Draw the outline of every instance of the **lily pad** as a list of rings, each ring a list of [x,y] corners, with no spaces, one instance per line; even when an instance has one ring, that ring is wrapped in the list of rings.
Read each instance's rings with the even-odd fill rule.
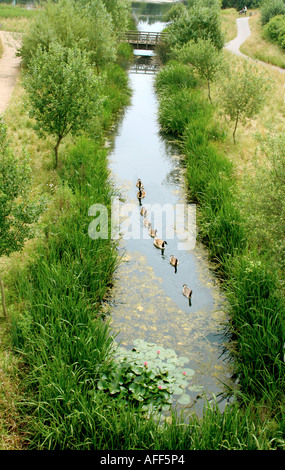
[[[184,390],[179,387],[176,387],[172,389],[173,396],[174,395],[180,395],[184,394]]]
[[[204,387],[201,385],[192,385],[194,386],[189,386],[188,389],[193,392],[199,392],[199,393],[203,391]]]
[[[189,404],[191,400],[190,401],[190,397],[185,393],[178,399],[178,403],[184,405]]]
[[[180,365],[183,365],[190,362],[189,358],[188,358],[184,356],[180,356],[179,358],[178,356],[178,361]]]

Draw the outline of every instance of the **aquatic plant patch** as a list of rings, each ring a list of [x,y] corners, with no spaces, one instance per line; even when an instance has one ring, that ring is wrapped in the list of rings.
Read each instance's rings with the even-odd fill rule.
[[[118,347],[115,354],[115,360],[111,369],[108,373],[104,373],[98,382],[97,386],[99,390],[104,390],[117,399],[126,403],[141,404],[141,410],[144,411],[152,409],[158,411],[169,410],[174,396],[179,404],[190,404],[190,397],[187,391],[191,380],[195,373],[193,369],[184,366],[190,361],[187,357],[181,356],[179,357],[173,349],[168,349],[158,346],[154,343],[149,343],[140,338],[133,341],[134,347],[132,350],[127,350],[121,347]]]

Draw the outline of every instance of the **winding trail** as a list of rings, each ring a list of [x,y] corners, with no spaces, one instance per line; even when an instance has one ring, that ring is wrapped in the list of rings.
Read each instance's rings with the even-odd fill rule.
[[[6,110],[11,98],[20,70],[20,66],[21,58],[16,56],[17,50],[21,42],[16,38],[14,33],[4,31],[0,31],[0,37],[3,47],[3,52],[2,56],[0,60],[0,114],[3,114]]]
[[[246,59],[250,59],[257,63],[267,66],[282,73],[285,73],[285,69],[270,64],[250,57],[240,52],[240,46],[247,40],[251,33],[249,23],[249,16],[244,18],[240,18],[236,19],[237,27],[237,36],[233,40],[229,42],[225,45],[225,49],[236,55],[238,55]]]

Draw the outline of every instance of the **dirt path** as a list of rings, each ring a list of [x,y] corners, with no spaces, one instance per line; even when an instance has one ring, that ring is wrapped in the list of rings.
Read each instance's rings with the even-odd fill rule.
[[[228,50],[234,54],[244,57],[244,58],[252,60],[257,63],[268,66],[275,70],[277,70],[281,73],[285,73],[285,69],[254,59],[240,52],[240,47],[247,39],[251,33],[249,23],[249,16],[244,18],[239,18],[236,20],[237,26],[237,34],[236,38],[229,42],[225,45],[225,49]]]
[[[20,68],[20,57],[16,57],[16,51],[20,44],[20,40],[16,39],[16,35],[12,33],[4,31],[0,31],[0,38],[2,42],[3,46],[3,52],[2,56],[0,60],[0,114],[3,114],[5,112],[8,105],[19,74]]]

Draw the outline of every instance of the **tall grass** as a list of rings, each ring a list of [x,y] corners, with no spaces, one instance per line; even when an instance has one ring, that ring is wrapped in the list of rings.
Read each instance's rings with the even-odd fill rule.
[[[238,377],[240,390],[245,396],[255,400],[270,403],[271,412],[279,415],[284,392],[284,373],[283,348],[285,333],[285,307],[280,288],[280,283],[269,256],[262,253],[258,239],[253,239],[247,229],[246,212],[240,210],[240,197],[234,174],[232,162],[215,146],[215,141],[224,139],[224,131],[215,122],[214,108],[209,105],[198,89],[183,89],[184,102],[181,98],[181,89],[172,85],[171,94],[166,95],[160,84],[159,74],[156,83],[160,103],[159,118],[162,129],[170,135],[179,136],[179,142],[184,153],[187,172],[187,179],[191,200],[198,204],[199,237],[208,246],[210,258],[216,262],[216,270],[222,280],[229,303],[228,310],[231,321],[228,326],[230,355],[234,360],[236,377]],[[166,70],[159,72],[166,77]]]
[[[43,449],[66,448],[83,448],[94,439],[102,440],[97,434],[98,420],[103,420],[102,427],[107,420],[98,413],[99,405],[108,409],[107,400],[99,391],[95,398],[96,381],[109,367],[112,357],[113,339],[108,320],[102,313],[101,304],[113,282],[113,274],[119,261],[115,242],[110,237],[106,239],[91,239],[88,234],[88,228],[93,218],[88,216],[88,209],[95,203],[105,205],[110,217],[111,201],[114,191],[107,164],[107,150],[103,146],[105,132],[112,124],[124,105],[128,102],[130,93],[126,75],[117,65],[106,70],[102,93],[105,98],[101,112],[94,119],[94,124],[74,143],[70,139],[62,149],[62,160],[59,166],[52,201],[42,221],[43,230],[42,235],[29,250],[29,255],[21,265],[15,265],[6,281],[10,283],[9,296],[9,310],[11,314],[11,333],[14,349],[18,351],[20,364],[19,371],[24,396],[18,405],[21,421],[21,430],[25,438],[24,444],[31,448]],[[41,178],[37,175],[35,184]]]
[[[271,449],[284,447],[284,421],[279,420],[282,412],[280,396],[284,383],[280,353],[280,338],[282,334],[282,306],[268,265],[258,264],[254,253],[246,257],[245,232],[239,213],[231,163],[216,151],[212,141],[222,138],[224,131],[213,122],[212,109],[197,90],[186,90],[182,85],[183,93],[177,96],[182,107],[185,95],[193,100],[192,105],[185,104],[185,109],[191,110],[191,119],[183,117],[170,123],[171,105],[166,120],[165,131],[179,136],[185,151],[189,186],[192,197],[199,203],[202,236],[211,248],[211,257],[219,261],[221,272],[225,273],[232,318],[230,333],[238,344],[234,352],[237,362],[237,371],[244,393],[240,399],[247,400],[247,408],[242,408],[236,403],[229,405],[223,414],[216,406],[206,406],[202,420],[195,415],[177,416],[174,412],[168,420],[160,422],[141,414],[130,406],[121,405],[96,388],[97,379],[110,367],[112,359],[112,333],[107,319],[102,317],[101,302],[112,283],[113,274],[118,262],[116,244],[110,240],[92,239],[88,236],[88,208],[95,203],[105,204],[110,215],[110,205],[113,192],[108,169],[105,149],[91,138],[80,137],[74,147],[66,146],[58,172],[58,178],[61,182],[45,220],[44,232],[29,261],[11,271],[13,294],[11,300],[13,344],[22,361],[20,370],[24,395],[19,406],[21,413],[21,424],[27,447],[31,449],[78,449],[122,450],[145,449],[149,450],[202,449]],[[114,80],[105,84],[112,102],[106,100],[101,119],[94,127],[99,136],[111,124],[122,105],[116,94]],[[260,414],[254,400],[263,394],[270,395],[274,404],[275,416],[263,406]],[[175,73],[172,69],[172,105],[175,104]],[[119,85],[123,79],[122,75],[114,70]]]
[[[32,261],[12,274],[17,286],[14,301],[18,306],[18,314],[13,317],[12,330],[14,345],[23,356],[22,382],[26,394],[21,403],[23,429],[28,449],[114,449],[118,450],[145,449],[182,449],[217,449],[272,448],[278,445],[271,439],[279,437],[279,431],[264,428],[262,422],[257,432],[249,417],[235,407],[227,410],[224,416],[216,406],[206,408],[202,421],[193,415],[188,420],[173,413],[171,419],[160,423],[144,416],[130,406],[121,406],[95,387],[98,378],[110,368],[112,340],[112,334],[107,321],[102,319],[100,313],[100,302],[112,280],[112,274],[117,262],[116,246],[108,240],[91,240],[87,235],[88,217],[88,207],[95,202],[105,204],[110,208],[111,191],[106,163],[106,152],[86,138],[81,138],[75,147],[65,153],[60,175],[64,182],[55,197],[45,230],[45,237],[36,248]]]
[[[44,447],[47,441],[56,447],[72,441],[70,433],[74,433],[74,439],[80,442],[81,415],[86,416],[85,409],[90,407],[95,412],[96,405],[90,397],[98,374],[108,368],[112,338],[107,321],[103,321],[100,315],[100,304],[112,282],[112,277],[117,261],[116,247],[111,239],[91,239],[88,235],[88,226],[91,221],[88,215],[88,208],[96,202],[105,205],[110,212],[111,191],[106,160],[106,151],[83,137],[65,156],[66,165],[62,166],[61,172],[65,182],[56,195],[45,229],[45,239],[38,244],[31,263],[13,273],[16,284],[16,302],[22,304],[20,315],[13,318],[12,325],[12,336],[14,345],[23,355],[26,368],[23,382],[30,397],[23,409],[34,417],[29,424],[31,439]]]

